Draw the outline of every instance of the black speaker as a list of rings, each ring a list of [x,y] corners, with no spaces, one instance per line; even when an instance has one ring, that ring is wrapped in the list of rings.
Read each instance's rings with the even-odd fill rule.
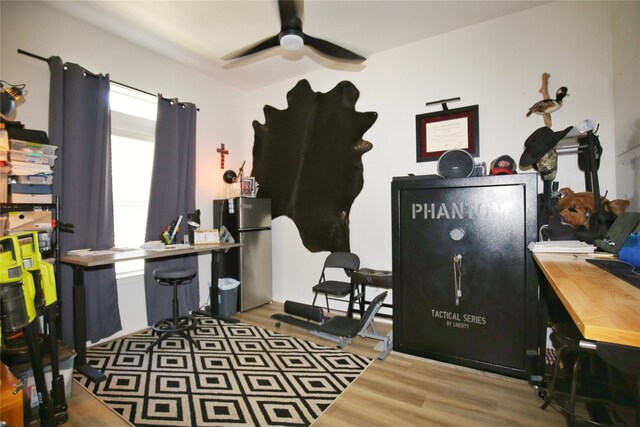
[[[466,151],[458,149],[448,150],[440,156],[437,167],[439,175],[444,178],[452,178],[471,177],[474,171],[475,164],[472,156]]]

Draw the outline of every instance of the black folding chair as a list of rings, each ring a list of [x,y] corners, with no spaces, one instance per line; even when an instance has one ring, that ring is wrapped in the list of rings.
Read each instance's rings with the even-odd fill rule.
[[[315,294],[312,304],[314,306],[319,292],[325,295],[327,309],[330,313],[329,303],[329,299],[340,299],[349,295],[353,300],[353,286],[350,281],[327,280],[327,274],[329,269],[343,269],[347,277],[350,277],[351,273],[358,270],[360,265],[360,261],[358,256],[352,253],[344,252],[333,252],[326,258],[318,284],[311,288]]]

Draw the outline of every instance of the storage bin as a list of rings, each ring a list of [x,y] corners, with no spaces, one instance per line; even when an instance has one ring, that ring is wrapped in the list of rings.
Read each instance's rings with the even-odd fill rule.
[[[9,193],[36,194],[52,194],[52,189],[51,185],[43,185],[21,184],[15,184],[11,183],[9,186]]]
[[[9,177],[9,182],[15,184],[43,185],[52,185],[53,181],[53,174],[47,174],[21,175],[13,175]]]
[[[22,151],[29,150],[43,154],[50,155],[54,155],[58,147],[51,145],[32,142],[14,139],[9,140],[11,150]]]
[[[58,156],[44,154],[34,151],[24,151],[10,150],[10,155],[9,157],[11,161],[17,161],[36,164],[41,164],[51,166],[53,166],[57,157]]]
[[[15,376],[23,382],[25,418],[26,421],[39,418],[37,409],[39,405],[32,366],[30,362],[15,365],[9,367]],[[74,362],[76,354],[74,350],[61,343],[58,345],[59,367],[60,373],[63,377],[64,383],[65,396],[67,400],[71,397],[72,378]],[[51,384],[52,378],[50,356],[47,352],[42,358],[46,382],[49,392],[51,392]]]
[[[10,163],[11,169],[10,175],[21,176],[29,176],[39,174],[52,174],[53,172],[51,166],[44,164],[29,163],[20,161],[15,161],[15,160]]]

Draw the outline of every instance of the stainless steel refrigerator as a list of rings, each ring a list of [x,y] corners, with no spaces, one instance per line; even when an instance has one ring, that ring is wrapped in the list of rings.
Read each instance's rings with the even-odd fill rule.
[[[220,277],[232,277],[240,281],[238,304],[238,311],[245,311],[272,301],[272,266],[271,243],[271,199],[239,197],[231,199],[214,200],[213,206],[214,214],[214,228],[221,229],[224,225],[235,241],[242,244],[241,248],[226,253],[221,262],[219,273]]]

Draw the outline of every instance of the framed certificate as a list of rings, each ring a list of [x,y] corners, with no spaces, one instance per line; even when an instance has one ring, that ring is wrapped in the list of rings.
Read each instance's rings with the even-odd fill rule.
[[[193,245],[219,243],[220,241],[219,233],[217,229],[199,229],[194,231],[194,238]]]
[[[416,161],[421,162],[437,160],[445,152],[452,149],[459,149],[467,151],[474,157],[479,156],[479,138],[478,105],[465,107],[418,115],[416,117]]]

